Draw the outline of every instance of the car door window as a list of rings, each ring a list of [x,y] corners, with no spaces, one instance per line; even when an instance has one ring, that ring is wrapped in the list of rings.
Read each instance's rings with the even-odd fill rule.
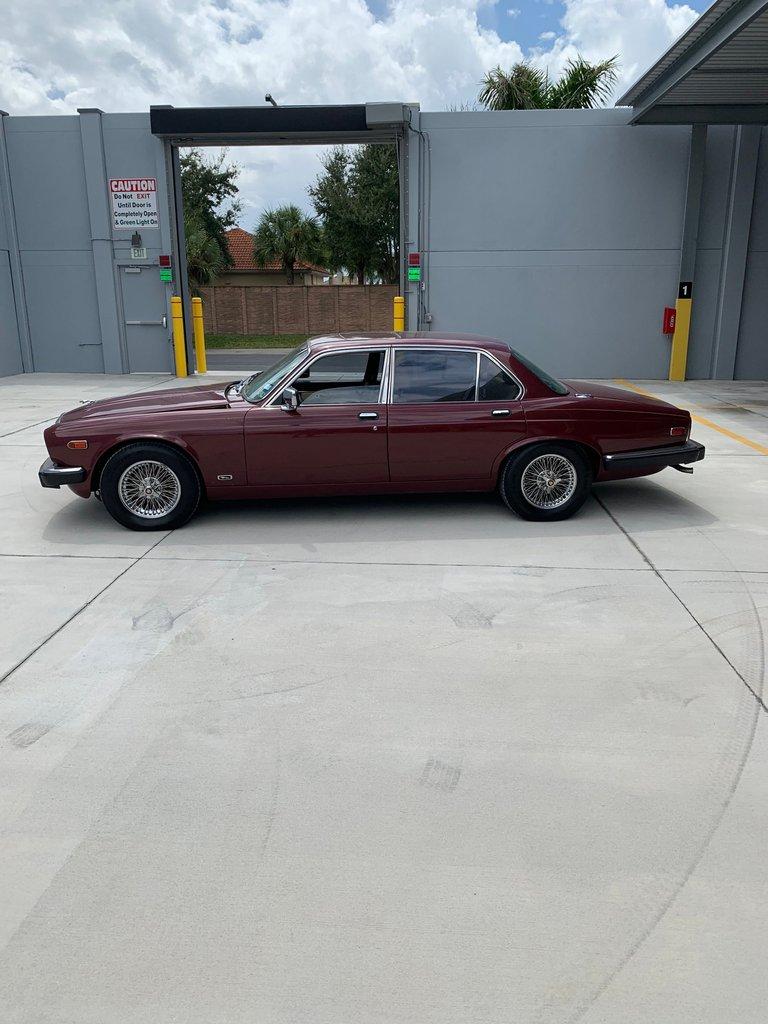
[[[312,362],[306,370],[293,380],[292,385],[297,391],[302,406],[316,406],[366,404],[378,403],[385,359],[385,349],[365,351],[340,352],[323,356]]]
[[[481,355],[478,382],[478,401],[513,401],[519,399],[521,392],[521,386],[512,376],[486,355]]]
[[[476,353],[463,351],[433,350],[399,350],[395,356],[393,399],[394,404],[416,404],[446,402],[473,402],[475,398],[477,363]]]

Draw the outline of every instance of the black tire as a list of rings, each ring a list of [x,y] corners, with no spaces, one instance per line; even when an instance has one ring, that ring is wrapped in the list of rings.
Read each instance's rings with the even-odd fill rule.
[[[587,457],[579,448],[565,444],[553,442],[543,442],[531,446],[510,457],[500,474],[499,483],[499,492],[506,505],[521,518],[538,521],[556,521],[568,518],[580,509],[589,495],[593,477],[593,472]],[[542,501],[561,501],[552,507],[541,507],[530,500],[526,495],[526,489],[531,496],[531,486],[538,476],[537,469],[543,474],[553,464],[562,470],[560,476],[554,469],[549,479],[560,480],[563,490],[558,494],[561,484],[553,485],[555,491],[542,497]],[[536,460],[552,457],[553,463],[542,462],[532,467]],[[529,472],[524,485],[525,470]],[[575,474],[575,481],[570,473]]]
[[[195,468],[189,458],[176,449],[159,443],[147,442],[135,442],[119,449],[109,457],[101,473],[99,488],[103,504],[118,523],[132,530],[146,531],[175,529],[185,524],[195,512],[201,499],[201,484]],[[145,478],[150,488],[155,487],[155,494],[149,493],[153,501],[146,503],[147,512],[136,514],[126,503],[136,491],[129,489],[132,481],[127,471],[145,462],[152,464]],[[165,484],[165,490],[157,494],[159,482]],[[163,506],[175,502],[168,512],[163,512]],[[142,476],[137,468],[134,478]]]

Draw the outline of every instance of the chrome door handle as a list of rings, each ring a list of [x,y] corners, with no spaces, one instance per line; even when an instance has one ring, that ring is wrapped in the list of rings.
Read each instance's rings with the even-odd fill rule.
[[[492,411],[492,416],[498,417],[499,416],[505,416],[510,415],[510,409],[496,409]]]
[[[357,415],[359,419],[377,419],[379,415],[375,412],[361,412]]]

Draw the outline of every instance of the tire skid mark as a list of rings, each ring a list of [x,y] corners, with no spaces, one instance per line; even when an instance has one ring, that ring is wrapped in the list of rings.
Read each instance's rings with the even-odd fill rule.
[[[609,516],[695,623],[743,684],[737,692],[737,702],[731,720],[732,724],[719,757],[709,774],[709,783],[701,796],[705,807],[714,799],[715,809],[688,858],[688,862],[645,924],[637,932],[623,953],[584,997],[576,1002],[569,1011],[560,1005],[565,1015],[560,1014],[556,995],[541,1004],[534,1020],[540,1024],[549,1024],[556,1020],[561,1024],[579,1024],[644,945],[672,907],[701,862],[728,809],[739,784],[752,747],[761,711],[767,711],[763,696],[765,676],[765,638],[757,605],[749,588],[737,569],[721,570],[724,575],[730,576],[742,594],[746,595],[749,615],[754,629],[749,631],[752,639],[745,657],[750,664],[748,674],[752,681],[736,666],[711,634],[656,567],[640,546],[599,498],[595,498]],[[732,567],[732,561],[712,538],[699,530],[702,540],[713,545]],[[650,905],[652,897],[646,897],[643,902]]]

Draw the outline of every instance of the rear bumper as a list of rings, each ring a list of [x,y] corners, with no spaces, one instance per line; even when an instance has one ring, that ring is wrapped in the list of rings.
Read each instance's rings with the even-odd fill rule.
[[[49,458],[41,466],[38,474],[41,485],[45,488],[59,488],[63,485],[82,483],[87,477],[87,469],[80,467],[67,467],[59,465]]]
[[[603,466],[606,471],[638,471],[662,469],[669,466],[684,465],[702,460],[705,455],[705,447],[700,443],[688,440],[685,444],[665,447],[610,454],[603,457]]]

